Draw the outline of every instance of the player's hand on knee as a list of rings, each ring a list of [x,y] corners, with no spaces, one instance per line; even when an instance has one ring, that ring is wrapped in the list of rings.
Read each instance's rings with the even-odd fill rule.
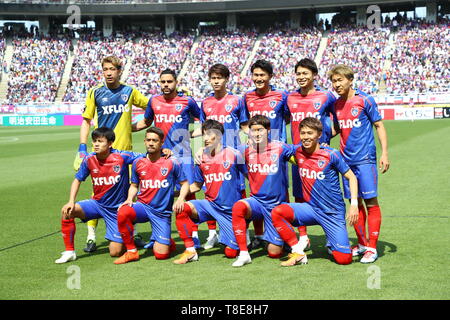
[[[126,201],[119,205],[118,210],[122,207],[128,205],[130,207],[134,206],[133,205],[133,201],[128,199]]]
[[[70,219],[75,206],[74,202],[69,202],[63,206],[62,210],[62,214],[64,219]]]
[[[206,147],[200,147],[198,151],[194,154],[194,160],[195,164],[200,165],[202,161],[202,156],[204,152],[205,148]]]
[[[180,199],[176,199],[178,200],[174,203],[173,207],[173,211],[176,215],[177,214],[183,211],[184,207],[184,205],[185,201]]]

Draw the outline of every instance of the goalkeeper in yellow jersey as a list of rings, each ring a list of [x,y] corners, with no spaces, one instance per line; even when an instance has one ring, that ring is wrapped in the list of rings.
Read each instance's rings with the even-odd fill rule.
[[[121,60],[114,56],[108,56],[101,61],[104,79],[104,83],[98,85],[90,89],[87,94],[85,108],[82,114],[83,119],[80,130],[80,144],[78,152],[74,162],[74,169],[77,171],[84,157],[88,154],[87,147],[87,142],[92,120],[94,124],[94,128],[101,127],[108,127],[114,130],[116,138],[112,146],[115,149],[127,151],[132,151],[132,105],[145,109],[148,103],[148,99],[135,88],[129,85],[120,82],[120,77],[123,71],[123,66]],[[95,232],[97,224],[97,219],[88,221],[88,230],[87,245],[84,249],[85,252],[92,252],[96,250],[96,237]],[[136,235],[135,242],[138,247],[145,245],[140,237]]]

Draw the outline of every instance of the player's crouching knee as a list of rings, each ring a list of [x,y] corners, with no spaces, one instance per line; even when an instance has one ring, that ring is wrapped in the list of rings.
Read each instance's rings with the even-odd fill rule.
[[[273,259],[278,259],[282,257],[283,253],[283,248],[279,246],[271,244],[269,244],[267,248],[268,256]]]
[[[168,253],[161,253],[154,251],[154,253],[155,259],[160,260],[165,260],[169,258],[170,257],[170,253],[166,252]]]
[[[229,248],[231,247],[226,247],[224,252],[226,257],[232,259],[230,258],[235,258],[239,255],[238,254],[239,251],[235,249]]]
[[[352,254],[350,253],[344,253],[336,251],[334,251],[332,252],[335,262],[338,264],[343,265],[347,265],[351,263],[352,261]]]

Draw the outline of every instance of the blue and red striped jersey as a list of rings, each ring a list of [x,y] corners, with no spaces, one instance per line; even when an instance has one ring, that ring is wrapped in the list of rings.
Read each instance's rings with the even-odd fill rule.
[[[178,160],[173,157],[166,159],[162,157],[156,161],[154,163],[145,156],[134,161],[132,167],[132,175],[131,182],[139,185],[139,192],[137,196],[137,201],[148,205],[157,212],[171,214],[174,196],[174,188],[177,182],[187,181],[187,179]]]
[[[241,98],[229,92],[227,95],[220,99],[216,99],[213,94],[204,99],[201,105],[200,121],[203,122],[209,119],[215,120],[223,124],[225,132],[223,139],[223,146],[229,146],[236,149],[240,144],[239,132],[240,128],[240,124],[247,122],[248,118],[244,102]]]
[[[287,167],[286,163],[296,150],[293,146],[277,141],[270,141],[263,150],[257,150],[251,145],[243,146],[243,152],[248,173],[248,177],[251,194],[251,196],[269,205],[276,205],[287,200],[287,191],[288,187],[287,174]]]
[[[283,142],[287,142],[285,117],[288,111],[286,106],[287,96],[287,92],[284,90],[277,90],[271,86],[271,90],[266,94],[262,96],[258,95],[255,89],[247,92],[244,97],[245,105],[250,118],[256,115],[263,115],[269,118],[271,123],[271,129],[270,136],[272,140],[278,140]]]
[[[356,90],[355,96],[347,100],[339,98],[335,103],[335,108],[336,114],[341,131],[340,151],[348,165],[353,165],[367,163],[376,163],[376,146],[373,131],[373,123],[382,120],[375,100],[369,95],[359,90]]]
[[[344,174],[350,169],[344,160],[341,154],[337,150],[327,147],[320,147],[320,149],[312,154],[305,153],[301,146],[296,146],[295,159],[298,166],[299,173],[302,184],[303,199],[313,207],[318,209],[322,212],[327,213],[345,213],[345,205],[340,186],[339,173]]]
[[[205,195],[205,199],[214,203],[225,212],[230,212],[235,202],[242,198],[241,189],[240,172],[246,175],[246,168],[243,159],[238,151],[229,147],[225,147],[218,153],[212,156],[206,153],[202,154],[202,161],[200,165],[194,165],[194,181],[201,184],[205,183],[206,188]]]
[[[163,95],[154,96],[150,99],[145,113],[144,118],[148,120],[153,121],[153,125],[161,129],[165,135],[164,143],[162,147],[172,150],[175,156],[179,158],[189,156],[191,156],[189,125],[191,116],[195,118],[200,118],[200,110],[195,100],[191,97],[185,96],[181,94],[170,100],[166,100]]]
[[[91,153],[83,159],[79,169],[74,177],[80,181],[84,181],[91,174],[93,189],[93,194],[92,198],[104,206],[113,208],[117,207],[127,199],[129,184],[129,166],[135,160],[143,156],[142,154],[125,151],[119,151],[115,149],[111,149],[110,155],[104,160],[99,160],[95,153]]]
[[[329,144],[332,136],[332,119],[337,119],[334,110],[334,104],[336,99],[331,92],[317,90],[314,92],[305,96],[301,94],[300,90],[289,93],[287,100],[287,107],[290,114],[291,130],[292,144],[299,144],[300,142],[299,125],[302,120],[307,117],[314,117],[320,119],[323,126],[322,136],[320,137],[319,142]]]

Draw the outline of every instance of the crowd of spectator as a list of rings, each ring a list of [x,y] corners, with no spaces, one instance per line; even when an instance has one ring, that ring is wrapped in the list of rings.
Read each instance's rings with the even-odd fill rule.
[[[285,89],[292,92],[297,86],[295,81],[294,70],[295,65],[301,58],[309,58],[314,60],[320,41],[322,35],[321,31],[314,27],[304,27],[299,30],[287,29],[274,29],[269,31],[263,35],[258,49],[253,60],[254,63],[257,59],[264,59],[269,61],[273,64],[274,70],[274,75],[271,83],[276,87]],[[250,79],[250,69],[248,72],[247,79]]]
[[[180,72],[184,62],[191,49],[194,39],[194,34],[187,34],[175,33],[167,36],[162,32],[155,32],[143,35],[133,46],[133,59],[129,74],[126,80],[127,83],[135,86],[145,95],[152,95],[160,92],[159,86],[157,81],[161,72],[167,68]]]
[[[266,59],[274,65],[273,85],[291,91],[296,88],[294,66],[299,59],[306,57],[315,59],[322,34],[319,28],[312,27],[296,30],[278,26],[262,34],[252,30],[240,30],[233,32],[222,30],[207,31],[197,39],[198,46],[192,52],[195,36],[191,33],[175,33],[167,37],[164,32],[128,32],[116,33],[109,37],[93,32],[81,33],[74,50],[71,39],[63,37],[40,37],[35,35],[13,36],[12,43],[14,53],[5,70],[4,60],[5,40],[0,37],[0,64],[2,73],[9,69],[7,102],[12,103],[54,101],[69,54],[74,56],[73,63],[63,102],[84,102],[87,90],[103,81],[100,61],[104,56],[115,55],[121,58],[129,71],[122,80],[137,87],[144,95],[149,96],[160,92],[157,80],[161,71],[167,68],[180,72],[184,64],[188,61],[187,70],[180,82],[180,87],[186,87],[196,99],[201,100],[212,91],[208,78],[208,68],[216,63],[223,63],[229,67],[231,74],[228,89],[237,94],[242,94],[253,87],[249,70],[246,74],[242,75],[245,64],[260,59]],[[328,36],[328,43],[320,62],[317,85],[327,88],[332,87],[325,73],[335,64],[349,64],[356,72],[355,84],[358,88],[372,94],[380,93],[381,84],[387,94],[438,92],[450,92],[450,61],[448,53],[450,38],[449,20],[442,20],[435,24],[429,24],[416,20],[400,22],[394,29],[387,26],[373,30],[352,26],[334,26]],[[252,61],[248,61],[258,37],[261,41]]]
[[[395,48],[391,59],[392,63],[390,68],[386,76],[386,87],[387,93],[395,94],[406,93],[445,92],[450,92],[450,60],[449,56],[450,40],[450,20],[444,20],[437,24],[433,25],[425,23],[419,23],[412,21],[400,27],[398,31],[395,35]]]
[[[70,43],[69,39],[41,38],[23,38],[13,40],[13,48],[14,52],[9,68],[10,75],[8,81],[8,85],[7,100],[12,103],[54,101],[63,73],[68,54]]]
[[[103,82],[101,63],[102,58],[111,55],[115,55],[122,59],[124,66],[130,61],[133,53],[133,40],[134,34],[129,33],[125,34],[118,34],[105,38],[92,34],[83,35],[78,41],[74,53],[74,59],[71,74],[63,101],[70,102],[77,102],[84,101],[87,91],[92,87]]]
[[[6,44],[5,40],[0,36],[0,64],[1,68],[0,75],[0,80],[1,78],[1,74],[7,72],[7,66],[3,60],[4,53]]]
[[[222,63],[228,66],[230,70],[230,78],[228,86],[231,91],[238,94],[243,93],[251,83],[243,81],[241,77],[241,73],[247,60],[249,57],[257,37],[257,32],[240,30],[242,31],[229,32],[221,30],[217,30],[203,34],[200,39],[198,45],[190,59],[189,72],[187,72],[182,80],[181,85],[186,86],[192,93],[194,98],[198,99],[202,99],[212,91],[211,87],[208,81],[208,71],[209,67],[217,63]]]
[[[328,43],[320,63],[318,85],[325,87],[332,86],[327,77],[327,73],[333,65],[340,64],[348,64],[355,70],[355,83],[357,88],[368,93],[375,94],[379,91],[379,86],[380,82],[383,78],[383,70],[389,54],[387,50],[389,40],[390,28],[384,28],[373,30],[354,26],[352,27],[343,27],[335,28],[328,36]]]

